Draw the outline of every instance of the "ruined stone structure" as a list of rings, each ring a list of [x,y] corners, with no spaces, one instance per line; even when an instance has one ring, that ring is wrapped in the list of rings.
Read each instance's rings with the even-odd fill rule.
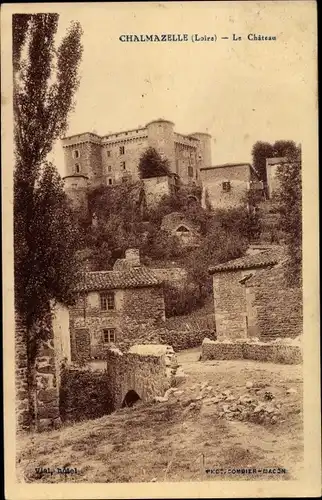
[[[279,186],[279,182],[277,178],[277,171],[279,167],[286,164],[287,162],[286,158],[280,157],[276,158],[266,158],[266,166],[267,188],[267,195],[270,200],[274,194],[278,190]]]
[[[126,348],[140,341],[144,343],[152,343],[159,342],[158,329],[164,325],[165,317],[165,309],[162,282],[158,280],[153,271],[141,265],[138,250],[128,249],[125,258],[116,261],[113,271],[86,272],[81,276],[76,290],[78,294],[78,300],[75,306],[70,309],[70,325],[72,360],[88,360],[104,356],[107,349],[114,345],[122,348]]]
[[[213,276],[214,303],[217,338],[240,339],[246,339],[250,337],[259,337],[263,339],[269,339],[275,336],[286,336],[297,335],[302,322],[300,313],[301,303],[299,291],[289,290],[281,279],[277,279],[278,268],[270,270],[274,266],[285,261],[285,253],[282,247],[273,247],[269,250],[251,254],[208,269]],[[296,304],[294,316],[288,328],[288,320],[286,316],[293,316],[289,309]],[[260,282],[256,280],[256,274],[262,271]]]
[[[198,246],[200,234],[200,229],[197,224],[189,220],[182,214],[178,212],[173,212],[163,217],[161,229],[176,237],[180,243],[184,247],[193,247]]]
[[[93,133],[85,133],[67,137],[62,140],[65,156],[66,175],[64,179],[66,192],[76,205],[81,206],[88,186],[112,185],[126,179],[136,180],[139,178],[138,167],[140,156],[149,147],[155,148],[160,154],[168,159],[171,173],[180,179],[184,185],[195,186],[201,185],[200,176],[200,168],[211,165],[211,135],[204,133],[195,133],[188,135],[183,135],[174,131],[174,125],[171,121],[160,119],[148,123],[145,127],[101,136]],[[166,187],[167,182],[161,182],[158,187],[162,192]],[[148,190],[155,191],[156,187],[147,186]]]
[[[241,206],[245,201],[247,193],[251,190],[262,198],[263,187],[254,168],[248,163],[228,163],[223,165],[211,166],[206,166],[201,168],[200,174],[204,189],[208,189],[209,199],[214,208],[222,208],[226,209]]]
[[[140,399],[144,402],[148,402],[153,401],[155,397],[162,397],[167,390],[176,383],[178,365],[175,354],[171,346],[163,345],[135,345],[127,352],[122,352],[117,349],[111,349],[106,352],[106,367],[109,378],[112,382],[111,387],[115,410],[124,406],[131,406],[136,400]]]
[[[16,374],[17,430],[27,430],[34,428],[40,431],[60,426],[59,403],[59,391],[61,366],[64,360],[70,359],[69,348],[69,335],[68,312],[62,305],[54,305],[52,309],[53,321],[51,327],[49,319],[36,327],[46,330],[46,339],[40,341],[35,363],[35,373],[28,376],[27,349],[27,331],[21,317],[16,313],[15,324]],[[30,409],[30,401],[27,388],[34,384],[33,395],[34,400],[33,409],[35,413],[32,420]]]

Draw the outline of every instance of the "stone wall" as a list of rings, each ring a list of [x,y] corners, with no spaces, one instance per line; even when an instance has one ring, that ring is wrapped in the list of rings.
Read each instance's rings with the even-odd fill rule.
[[[134,345],[129,352],[122,353],[119,349],[110,349],[106,354],[107,375],[113,383],[111,387],[112,400],[116,409],[121,407],[127,394],[133,390],[143,402],[153,401],[156,396],[163,396],[166,390],[170,388],[175,382],[175,376],[178,365],[172,347],[163,345]]]
[[[162,197],[166,195],[170,195],[172,189],[171,185],[171,181],[170,177],[166,176],[161,176],[163,177],[158,177],[143,179],[144,185],[144,189],[146,198],[147,206],[150,208],[155,206],[161,201]]]
[[[227,271],[213,274],[213,281],[214,305],[215,312],[216,330],[217,338],[228,337],[232,339],[237,338],[246,338],[247,334],[246,309],[246,299],[244,286],[239,282],[247,272],[241,271]]]
[[[233,342],[225,341],[227,342],[213,341],[209,339],[204,339],[202,346],[202,360],[221,360],[244,359],[269,362],[287,364],[298,364],[302,363],[302,350],[300,345],[295,343],[273,342],[249,342],[245,341]]]
[[[38,349],[33,368],[28,367],[27,356],[27,330],[20,316],[16,315],[15,321],[16,379],[16,399],[17,431],[34,429],[41,431],[57,427],[61,424],[59,412],[59,396],[60,374],[63,352],[61,348],[55,341],[54,331],[51,324],[51,318],[49,314],[44,320],[35,327],[37,337],[44,339],[39,341]],[[30,409],[30,401],[34,401]]]
[[[179,351],[192,348],[201,346],[203,341],[205,337],[215,340],[216,336],[214,331],[208,330],[177,330],[164,329],[160,334],[161,342],[172,346],[175,351]]]
[[[22,319],[17,313],[15,316],[15,379],[16,401],[16,414],[17,430],[20,431],[29,429],[31,423],[30,419],[28,389],[28,376],[27,355],[26,328]]]
[[[261,271],[258,275],[246,282],[247,314],[252,320],[252,326],[254,331],[254,335],[263,339],[267,338],[269,339],[282,336],[285,337],[296,337],[301,334],[303,330],[302,293],[302,288],[291,288],[287,285],[285,275],[285,266],[282,264],[270,270]]]

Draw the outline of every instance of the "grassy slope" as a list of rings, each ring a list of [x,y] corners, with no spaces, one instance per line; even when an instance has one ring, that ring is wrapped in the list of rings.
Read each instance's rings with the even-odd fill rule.
[[[185,481],[238,478],[235,476],[210,476],[205,474],[202,460],[206,467],[284,467],[290,471],[286,476],[265,476],[264,479],[294,479],[301,468],[302,454],[302,417],[301,413],[302,383],[301,367],[277,365],[247,361],[197,362],[199,354],[195,349],[178,355],[188,377],[179,389],[185,391],[179,396],[172,398],[167,402],[148,404],[121,410],[103,418],[77,424],[55,431],[38,435],[28,435],[19,440],[18,466],[19,476],[30,482],[47,482],[74,481],[103,482]],[[218,418],[213,407],[198,401],[196,408],[189,410],[187,404],[194,392],[192,386],[206,381],[217,390],[231,389],[235,396],[247,393],[245,385],[249,380],[266,384],[265,390],[270,390],[281,405],[282,418],[276,425],[260,425],[248,422],[232,421]],[[35,473],[35,467],[78,467],[78,476],[43,475]],[[286,388],[295,388],[297,393],[286,395]],[[242,476],[243,479],[255,479],[255,476]]]

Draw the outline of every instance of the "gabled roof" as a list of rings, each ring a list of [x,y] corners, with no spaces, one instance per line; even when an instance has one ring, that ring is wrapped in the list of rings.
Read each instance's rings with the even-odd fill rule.
[[[126,270],[118,271],[107,271],[87,272],[81,275],[79,282],[75,289],[76,292],[108,290],[144,287],[157,286],[161,284],[161,283],[153,272],[149,269],[143,266],[140,266]]]
[[[276,247],[273,249],[267,250],[262,252],[250,255],[246,255],[240,258],[236,259],[214,266],[209,267],[209,273],[212,274],[219,272],[230,271],[244,270],[245,269],[262,268],[277,264],[279,262],[280,262],[284,255],[284,247]]]
[[[228,163],[211,166],[205,167],[200,168],[201,171],[212,170],[220,169],[224,168],[241,167],[245,166],[247,167],[258,177],[259,175],[257,171],[254,167],[253,165],[248,162],[240,162],[236,163]]]

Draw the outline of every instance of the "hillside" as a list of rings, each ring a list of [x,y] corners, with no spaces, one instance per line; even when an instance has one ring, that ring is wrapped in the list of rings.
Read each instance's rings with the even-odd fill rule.
[[[185,381],[168,400],[160,403],[140,404],[132,408],[123,409],[99,419],[76,424],[57,431],[25,436],[19,441],[20,449],[17,454],[19,477],[28,482],[114,482],[191,481],[234,479],[263,479],[263,474],[239,475],[211,475],[205,473],[205,468],[285,468],[288,472],[284,474],[265,474],[264,478],[273,480],[294,479],[300,473],[302,456],[302,442],[301,405],[302,395],[301,366],[287,366],[247,361],[214,361],[200,362],[198,349],[179,353],[178,358],[187,376]],[[237,413],[227,409],[227,400],[238,403],[240,396],[245,396],[252,401],[249,405],[250,410],[243,414],[243,421],[236,417]],[[61,475],[36,472],[35,466],[40,467],[64,467],[77,468],[77,474]],[[274,406],[276,415],[275,423],[256,416],[256,406],[261,400],[267,409]],[[273,401],[265,401],[265,394],[273,395]]]

